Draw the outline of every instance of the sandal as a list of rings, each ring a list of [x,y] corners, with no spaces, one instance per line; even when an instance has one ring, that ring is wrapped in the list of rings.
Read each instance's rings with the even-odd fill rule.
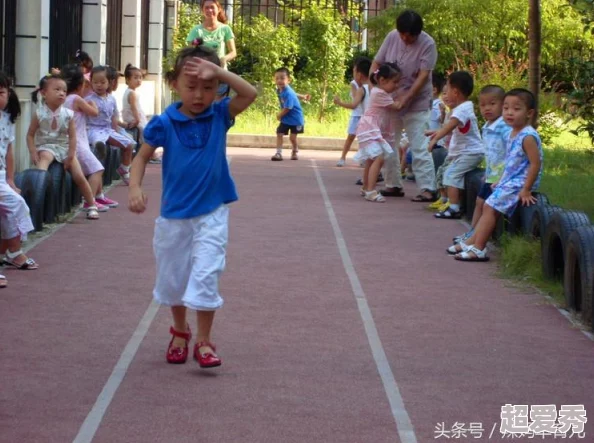
[[[186,362],[188,355],[188,343],[191,339],[191,331],[188,325],[187,328],[187,332],[183,333],[176,330],[171,325],[170,330],[172,337],[168,347],[166,358],[167,362],[171,364],[182,364]],[[173,342],[175,337],[181,338],[185,340],[185,344],[183,348],[173,346]]]
[[[489,257],[487,255],[487,248],[480,250],[474,246],[470,246],[467,250],[455,255],[455,259],[459,261],[472,262],[485,262],[489,261]]]
[[[428,197],[422,193],[417,195],[410,201],[414,202],[427,203],[431,203],[435,202],[438,198],[437,194],[432,191],[423,191],[431,194],[431,197]]]
[[[386,200],[382,195],[376,191],[369,191],[371,192],[366,192],[365,197],[367,201],[384,203]]]
[[[462,212],[460,211],[455,211],[450,208],[447,209],[441,212],[434,214],[434,217],[440,219],[461,219],[462,217]]]
[[[19,256],[24,255],[23,251],[20,249],[17,251],[11,253],[8,249],[3,260],[3,264],[14,267],[20,270],[37,270],[40,266],[31,258],[27,258],[24,262],[19,264],[14,261]]]
[[[5,288],[7,285],[7,280],[5,276],[0,274],[0,288]]]
[[[87,213],[86,218],[90,220],[98,220],[99,218],[99,214],[98,209],[96,205],[94,205],[87,208]]]
[[[456,255],[458,254],[469,250],[471,246],[468,245],[462,241],[460,242],[455,244],[451,246],[446,250],[449,255]]]
[[[216,349],[215,345],[208,341],[201,341],[203,342],[196,343],[194,349],[194,358],[198,363],[200,367],[205,368],[210,368],[219,366],[223,363],[216,353]],[[210,351],[200,352],[200,347],[205,347],[210,348]]]
[[[393,189],[389,191],[386,189],[384,189],[380,191],[381,195],[385,197],[404,197],[405,195],[404,191],[400,188],[391,188]]]

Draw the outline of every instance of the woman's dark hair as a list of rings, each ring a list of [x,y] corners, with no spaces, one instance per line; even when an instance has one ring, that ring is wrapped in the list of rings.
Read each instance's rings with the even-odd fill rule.
[[[77,64],[70,64],[65,66],[61,69],[61,73],[67,85],[67,94],[71,94],[78,90],[84,83],[84,75],[81,66]]]
[[[91,58],[88,53],[79,49],[79,50],[76,51],[74,59],[77,63],[89,70],[89,71],[93,69],[94,64],[92,59]]]
[[[536,107],[536,102],[534,94],[530,91],[526,89],[522,88],[516,88],[509,91],[505,94],[505,97],[517,97],[524,102],[528,109],[529,110],[534,110]]]
[[[358,57],[355,61],[354,66],[356,71],[362,74],[366,77],[368,77],[370,69],[371,69],[372,61],[370,58],[366,57]]]
[[[104,72],[109,82],[109,76],[108,67],[103,65],[99,65],[92,68],[91,73],[91,80],[95,74],[103,73]]]
[[[38,86],[31,94],[31,99],[33,103],[38,104],[38,96],[39,92],[45,89],[51,80],[56,80],[65,81],[61,74],[48,74],[41,78],[39,82]]]
[[[217,6],[218,10],[217,19],[220,23],[226,24],[228,20],[224,11],[224,9],[218,0],[203,0],[201,6],[201,10],[203,10],[207,1],[208,3],[209,1],[213,3]]]
[[[396,28],[398,32],[403,33],[407,33],[413,36],[418,36],[422,32],[423,28],[423,21],[421,16],[416,12],[412,10],[405,10],[397,17],[396,24]]]
[[[385,63],[382,63],[378,69],[370,75],[370,80],[373,85],[377,85],[379,83],[379,79],[382,78],[390,79],[401,75],[401,71],[396,63],[389,62]]]
[[[125,68],[124,72],[124,76],[126,80],[129,80],[132,76],[135,71],[141,72],[142,74],[142,71],[138,68],[129,63],[128,63]]]
[[[201,58],[211,62],[219,66],[221,65],[220,60],[216,53],[212,49],[207,47],[202,44],[198,44],[197,46],[188,47],[181,49],[176,58],[176,60],[173,68],[165,74],[166,81],[171,84],[173,81],[177,80],[182,71],[184,65],[187,59],[194,57]]]
[[[472,94],[474,86],[474,82],[472,76],[469,72],[465,71],[456,71],[449,75],[448,80],[449,86],[458,90],[467,98]]]
[[[6,107],[3,111],[7,112],[9,115],[10,122],[14,124],[16,120],[21,113],[21,110],[19,100],[17,94],[11,86],[11,82],[8,76],[2,72],[0,72],[0,88],[6,88],[8,93],[8,98],[7,102]]]

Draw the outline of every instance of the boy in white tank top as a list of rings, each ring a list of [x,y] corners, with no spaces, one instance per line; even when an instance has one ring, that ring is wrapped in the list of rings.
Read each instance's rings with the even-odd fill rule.
[[[370,94],[368,81],[369,82],[368,76],[372,61],[368,58],[364,57],[356,58],[353,70],[353,81],[351,81],[351,89],[350,94],[352,102],[342,102],[338,96],[335,96],[334,103],[340,106],[351,110],[351,115],[349,121],[348,129],[341,156],[336,166],[341,167],[345,165],[346,156],[349,151],[356,136],[356,130],[360,119],[363,115],[368,103]]]

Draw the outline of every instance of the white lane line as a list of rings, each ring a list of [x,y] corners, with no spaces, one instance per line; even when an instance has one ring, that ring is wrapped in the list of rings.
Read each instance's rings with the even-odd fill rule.
[[[123,351],[110,376],[98,397],[93,407],[87,416],[73,442],[74,443],[90,443],[93,439],[97,431],[107,409],[112,401],[117,390],[125,377],[127,370],[158,311],[159,305],[152,301],[143,316],[129,341]]]
[[[311,159],[316,178],[336,240],[345,271],[350,281],[364,327],[376,366],[382,380],[385,392],[391,407],[391,411],[396,423],[398,433],[402,443],[417,443],[415,432],[405,407],[397,384],[386,355],[364,292],[352,262],[343,236],[316,162]]]

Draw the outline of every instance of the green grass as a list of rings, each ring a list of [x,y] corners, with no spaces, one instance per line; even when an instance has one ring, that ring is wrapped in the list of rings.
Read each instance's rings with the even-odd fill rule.
[[[306,113],[305,118],[305,136],[326,137],[334,137],[341,138],[346,137],[346,134],[350,112],[349,110],[340,110],[325,118],[323,122],[319,122],[316,116],[311,113]],[[257,108],[249,108],[246,112],[240,115],[231,129],[228,133],[275,135],[278,123],[274,115],[266,115]],[[304,105],[305,110],[308,105]]]

